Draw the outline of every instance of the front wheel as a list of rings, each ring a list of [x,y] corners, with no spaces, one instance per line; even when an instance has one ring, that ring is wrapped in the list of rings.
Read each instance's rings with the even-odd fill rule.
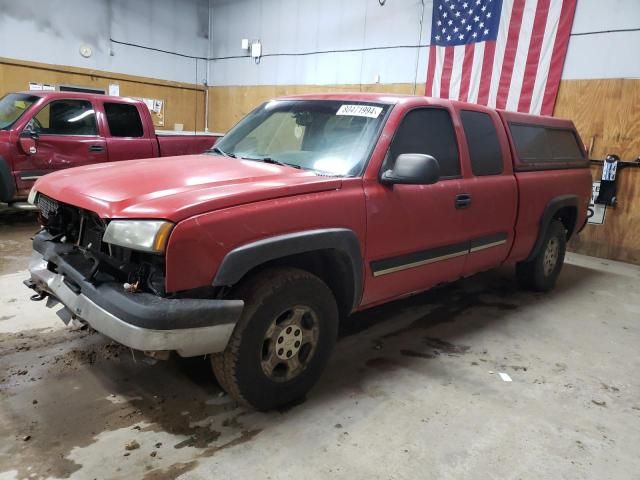
[[[518,263],[516,267],[516,275],[518,280],[521,285],[532,290],[545,292],[551,290],[555,285],[564,261],[566,250],[566,232],[563,224],[557,220],[553,220],[548,229],[542,247],[536,256],[531,261]]]
[[[338,311],[335,299],[330,289],[320,278],[306,271],[292,268],[275,268],[258,273],[238,289],[232,297],[244,300],[245,306],[243,313],[224,352],[213,355],[211,361],[213,370],[221,386],[239,402],[259,410],[267,410],[291,403],[303,397],[318,379],[328,360],[337,338],[338,324]]]

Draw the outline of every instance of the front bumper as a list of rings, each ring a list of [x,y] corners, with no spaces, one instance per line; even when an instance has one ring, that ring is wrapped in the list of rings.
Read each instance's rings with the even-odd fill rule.
[[[73,246],[52,241],[49,233],[43,232],[34,237],[34,251],[29,267],[31,278],[24,283],[37,292],[52,297],[66,307],[60,318],[75,317],[85,321],[94,329],[120,343],[134,349],[146,351],[159,351],[174,350],[186,357],[218,352],[224,350],[243,309],[243,302],[237,300],[187,299],[172,299],[159,297],[149,293],[128,293],[118,282],[90,282],[64,258],[73,250]],[[48,305],[57,303],[52,301]]]

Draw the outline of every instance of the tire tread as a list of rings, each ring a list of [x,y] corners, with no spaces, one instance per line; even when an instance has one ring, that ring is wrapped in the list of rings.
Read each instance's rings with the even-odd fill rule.
[[[540,292],[549,291],[555,284],[561,270],[565,255],[566,249],[566,232],[564,226],[560,220],[554,219],[548,227],[543,245],[543,247],[534,258],[529,261],[521,262],[516,265],[516,277],[521,287]],[[553,235],[557,237],[560,243],[559,248],[559,255],[558,264],[556,270],[551,277],[545,277],[544,274],[543,260],[546,244]]]
[[[236,375],[241,343],[244,332],[250,324],[254,314],[272,294],[289,284],[307,280],[314,282],[319,282],[318,288],[324,287],[331,296],[331,292],[321,279],[307,271],[300,269],[288,267],[278,267],[264,270],[250,277],[230,293],[229,298],[239,298],[245,300],[245,305],[242,315],[235,328],[225,350],[211,356],[211,363],[213,371],[223,389],[241,404],[250,408],[256,408],[242,393],[239,380]]]

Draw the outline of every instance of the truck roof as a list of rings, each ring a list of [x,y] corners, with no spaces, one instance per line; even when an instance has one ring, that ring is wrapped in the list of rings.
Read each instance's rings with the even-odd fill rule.
[[[561,128],[574,128],[573,123],[569,120],[548,116],[544,116],[513,112],[460,101],[443,99],[416,95],[387,93],[370,93],[354,92],[352,93],[321,93],[290,95],[275,98],[275,100],[326,100],[349,101],[357,101],[387,104],[394,105],[392,104],[414,103],[422,101],[427,105],[451,106],[458,110],[462,109],[469,110],[483,111],[492,110],[497,112],[507,121],[518,123],[531,123],[535,124]]]
[[[51,91],[20,91],[21,94],[31,95],[43,98],[50,98],[54,99],[59,98],[65,98],[92,99],[92,98],[110,101],[120,101],[135,102],[139,101],[129,97],[113,96],[98,94],[79,92]]]
[[[395,104],[407,98],[418,98],[417,96],[402,94],[368,93],[355,92],[353,93],[320,93],[288,95],[287,96],[277,97],[276,100],[293,100],[297,99],[314,100],[333,100],[360,101],[390,104]]]

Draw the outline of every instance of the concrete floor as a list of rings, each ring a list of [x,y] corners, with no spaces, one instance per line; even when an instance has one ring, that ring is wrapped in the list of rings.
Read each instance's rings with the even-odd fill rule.
[[[221,391],[211,376],[206,359],[174,359],[156,364],[89,331],[69,331],[45,305],[28,301],[30,293],[21,285],[33,221],[23,216],[0,215],[0,478],[157,479],[263,478],[436,479],[481,478],[512,479],[640,478],[640,310],[640,267],[570,254],[556,290],[543,296],[516,290],[510,269],[502,269],[357,315],[344,325],[338,346],[324,376],[305,402],[283,411],[261,414],[239,408]],[[513,382],[502,381],[499,372],[508,373]]]

